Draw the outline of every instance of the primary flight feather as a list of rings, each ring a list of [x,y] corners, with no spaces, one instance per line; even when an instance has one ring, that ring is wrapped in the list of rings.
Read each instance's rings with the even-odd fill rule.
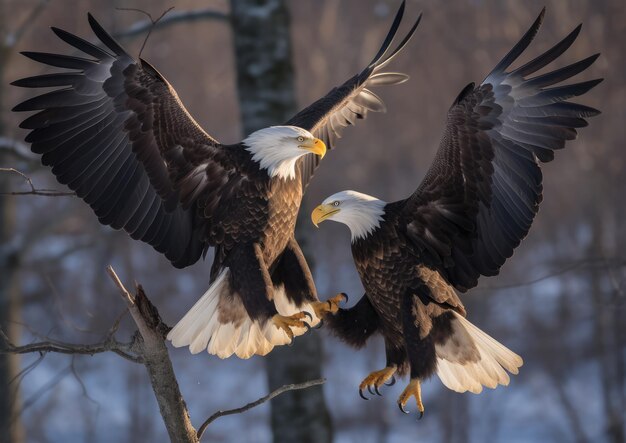
[[[464,292],[477,284],[479,277],[496,275],[503,264],[527,234],[542,199],[542,177],[540,163],[552,161],[555,151],[564,147],[566,141],[576,138],[576,129],[587,125],[585,118],[597,115],[600,111],[566,100],[584,94],[602,80],[593,80],[564,85],[560,83],[585,70],[597,59],[597,54],[565,67],[530,77],[565,52],[578,36],[580,26],[552,48],[517,69],[507,70],[528,46],[537,33],[544,16],[544,10],[525,34],[477,88],[473,83],[463,89],[448,112],[446,128],[432,165],[416,191],[406,199],[390,203],[353,191],[343,191],[328,198],[311,213],[314,224],[330,219],[346,224],[351,230],[353,257],[366,293],[355,306],[324,317],[333,331],[350,344],[361,348],[372,334],[379,333],[384,337],[387,362],[385,369],[371,373],[360,385],[360,391],[366,388],[376,391],[396,373],[410,373],[411,381],[398,400],[401,410],[413,395],[420,413],[424,412],[419,382],[435,372],[450,390],[479,393],[484,385],[491,388],[509,383],[509,373],[517,374],[522,359],[465,319],[465,309],[456,291]]]
[[[233,146],[221,144],[202,129],[186,110],[172,87],[156,69],[143,60],[135,60],[89,15],[89,25],[104,47],[100,47],[60,29],[53,28],[54,34],[85,55],[81,57],[25,51],[24,55],[40,63],[70,70],[17,80],[14,84],[26,88],[60,87],[17,105],[13,111],[39,111],[22,122],[21,127],[32,130],[25,139],[62,184],[66,184],[93,209],[101,223],[127,231],[131,237],[149,243],[179,268],[194,264],[210,246],[215,249],[208,290],[168,334],[174,346],[188,346],[193,353],[206,350],[223,358],[235,354],[242,358],[268,353],[274,346],[288,343],[329,309],[335,309],[342,296],[319,303],[311,274],[293,233],[304,190],[320,160],[345,126],[365,117],[368,112],[384,110],[382,102],[369,87],[398,84],[408,79],[407,75],[380,71],[407,43],[418,25],[419,17],[399,46],[389,51],[405,11],[403,1],[379,53],[365,69],[292,118],[286,125],[260,129]]]

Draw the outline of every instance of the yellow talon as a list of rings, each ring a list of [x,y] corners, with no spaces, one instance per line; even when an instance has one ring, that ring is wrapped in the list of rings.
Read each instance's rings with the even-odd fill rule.
[[[291,328],[293,327],[310,329],[310,325],[303,320],[306,316],[311,320],[311,315],[307,312],[302,311],[289,316],[285,316],[278,314],[274,315],[271,320],[274,325],[278,328],[283,330],[288,336],[292,341],[294,337],[294,334]]]
[[[321,319],[328,313],[334,314],[338,312],[339,308],[339,304],[343,301],[347,301],[349,299],[345,293],[341,293],[323,302],[318,302],[312,303],[312,307],[317,317]]]
[[[407,414],[410,413],[404,409],[404,407],[408,401],[411,396],[415,397],[418,409],[420,413],[419,419],[423,418],[424,412],[424,408],[421,397],[421,388],[419,379],[412,379],[408,385],[404,390],[400,396],[398,400],[398,405],[401,411]]]
[[[363,399],[368,400],[363,394],[363,390],[367,388],[368,391],[372,394],[383,395],[379,392],[379,388],[386,382],[390,379],[393,379],[389,385],[393,385],[395,383],[395,379],[394,375],[397,369],[398,368],[394,365],[378,371],[375,371],[370,374],[360,383],[359,388],[359,394]],[[371,390],[373,386],[374,391]]]

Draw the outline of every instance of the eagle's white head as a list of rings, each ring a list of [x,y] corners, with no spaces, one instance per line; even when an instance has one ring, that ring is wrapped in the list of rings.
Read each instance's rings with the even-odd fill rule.
[[[270,177],[277,176],[284,179],[295,179],[295,166],[298,159],[304,155],[312,153],[323,157],[326,152],[326,146],[323,141],[315,137],[307,130],[294,126],[273,126],[256,131],[249,135],[243,142],[247,149],[252,155],[253,160],[259,163],[261,168],[267,170]]]
[[[311,215],[312,220],[316,227],[321,221],[332,220],[346,224],[350,228],[352,241],[365,237],[380,226],[384,212],[385,202],[374,197],[354,191],[346,190],[332,195],[323,201],[323,203],[315,208]]]

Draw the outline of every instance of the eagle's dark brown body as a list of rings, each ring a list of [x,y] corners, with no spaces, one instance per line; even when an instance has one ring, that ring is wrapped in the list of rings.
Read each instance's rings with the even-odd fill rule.
[[[463,305],[449,285],[443,278],[438,279],[438,286],[425,279],[438,271],[424,275],[420,270],[429,269],[426,264],[435,262],[416,247],[402,230],[404,201],[386,205],[381,226],[365,238],[356,239],[352,244],[352,252],[355,264],[366,292],[360,303],[362,308],[351,311],[341,311],[339,315],[327,318],[332,328],[336,330],[355,321],[350,315],[373,319],[377,330],[384,338],[387,357],[387,366],[397,365],[399,374],[405,373],[410,367],[412,377],[426,378],[432,374],[436,366],[434,342],[443,343],[450,337],[449,316],[443,315],[448,308],[464,314]],[[354,328],[354,336],[350,338],[358,343],[363,343],[375,329],[371,328],[364,329]]]
[[[385,339],[388,368],[371,373],[359,387],[378,388],[396,372],[404,373],[410,367],[411,381],[397,402],[402,409],[412,395],[423,413],[419,381],[436,372],[447,387],[459,392],[479,392],[485,387],[509,384],[508,372],[516,374],[522,363],[521,358],[465,319],[465,311],[456,291],[463,292],[476,286],[480,277],[495,275],[529,231],[542,199],[542,175],[540,164],[554,159],[555,152],[577,137],[577,129],[587,125],[586,118],[600,114],[597,110],[567,100],[582,95],[600,83],[601,79],[561,84],[590,67],[600,54],[595,54],[559,69],[537,72],[555,60],[572,45],[580,31],[580,26],[547,51],[516,68],[509,69],[535,37],[545,14],[543,10],[529,30],[478,86],[472,82],[459,93],[448,112],[445,130],[433,162],[416,191],[408,199],[386,204],[377,198],[353,191],[341,191],[329,197],[312,212],[313,221],[333,220],[347,224],[351,229],[353,257],[366,293],[353,308],[340,310],[335,316],[328,316],[327,321],[336,334],[352,345],[363,346],[372,333],[379,332]]]
[[[263,260],[270,267],[280,257],[293,234],[302,198],[302,188],[300,178],[290,179],[268,177],[267,173],[259,168],[256,163],[251,161],[246,170],[241,173],[254,178],[247,187],[241,189],[219,210],[219,218],[210,217],[210,226],[207,230],[207,242],[216,248],[213,268],[221,267],[223,260],[238,244],[258,243],[263,253]]]

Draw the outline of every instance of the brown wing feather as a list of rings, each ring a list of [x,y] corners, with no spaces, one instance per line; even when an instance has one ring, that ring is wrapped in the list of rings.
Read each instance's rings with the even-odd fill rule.
[[[416,192],[405,202],[403,220],[409,237],[422,251],[426,251],[457,289],[466,290],[476,285],[479,275],[494,275],[528,232],[542,198],[542,176],[539,163],[553,160],[554,150],[563,148],[566,141],[576,137],[576,128],[586,126],[585,118],[600,113],[594,109],[565,101],[570,97],[582,95],[601,81],[597,80],[548,88],[583,71],[595,61],[597,54],[572,65],[529,79],[525,78],[557,58],[572,44],[579,32],[580,26],[554,47],[525,65],[510,72],[505,71],[530,43],[539,28],[544,11],[520,41],[476,89],[471,84],[459,96],[449,111],[446,129],[434,162]]]
[[[409,41],[413,35],[421,19],[421,14],[400,44],[391,53],[387,54],[396,34],[404,13],[405,1],[400,7],[385,40],[378,53],[367,67],[360,73],[349,79],[341,85],[332,89],[326,95],[298,113],[285,124],[301,127],[308,130],[324,141],[329,149],[333,149],[337,139],[341,137],[344,128],[350,125],[354,125],[358,119],[364,119],[370,111],[375,112],[381,112],[386,110],[383,101],[368,88],[379,86],[400,84],[408,80],[408,76],[404,74],[391,72],[380,72]],[[299,165],[303,186],[306,187],[320,162],[319,156],[307,155],[301,159]]]
[[[215,207],[221,195],[220,191],[236,174],[237,163],[232,150],[226,149],[199,127],[181,103],[175,91],[157,70],[144,61],[137,62],[89,15],[90,27],[104,45],[104,50],[65,31],[53,28],[55,35],[92,58],[30,52],[23,55],[45,64],[74,70],[17,80],[14,84],[23,87],[62,87],[30,99],[16,106],[14,111],[40,111],[22,122],[21,127],[32,130],[26,138],[35,153],[42,154],[42,163],[51,167],[59,182],[66,184],[91,206],[101,223],[124,229],[134,238],[147,242],[178,266],[186,266],[197,261],[206,245],[205,230],[206,221],[195,207],[200,196],[204,207]]]

